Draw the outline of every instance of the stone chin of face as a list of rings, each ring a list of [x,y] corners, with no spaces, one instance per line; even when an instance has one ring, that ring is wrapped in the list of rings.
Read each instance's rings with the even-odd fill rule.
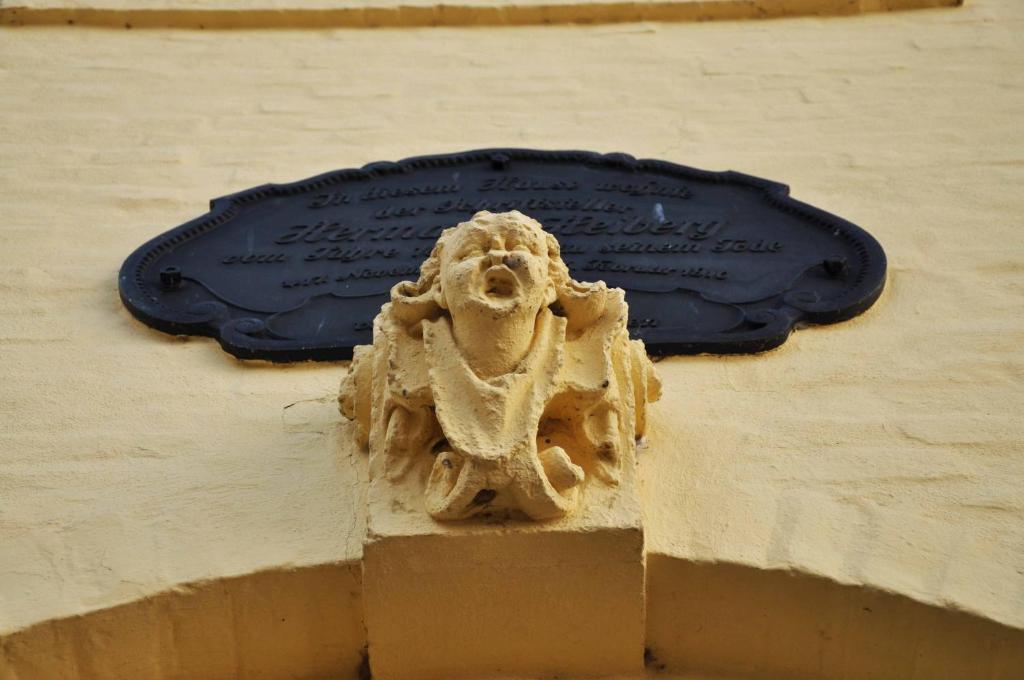
[[[545,300],[549,285],[547,249],[543,233],[527,224],[504,221],[483,224],[472,222],[461,225],[442,256],[441,278],[444,300],[454,319],[463,311],[484,310],[501,315],[522,312],[537,312]]]

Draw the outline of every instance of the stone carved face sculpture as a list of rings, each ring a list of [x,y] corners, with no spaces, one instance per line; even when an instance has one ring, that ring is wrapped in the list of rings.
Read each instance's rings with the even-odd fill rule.
[[[482,213],[444,232],[421,269],[419,281],[398,283],[374,324],[374,345],[358,347],[339,396],[342,412],[356,423],[360,443],[371,451],[371,476],[408,489],[435,519],[446,520],[497,514],[543,519],[560,517],[576,507],[588,484],[617,485],[625,453],[633,454],[635,438],[642,434],[647,402],[657,399],[660,387],[641,342],[629,340],[626,329],[627,311],[622,291],[598,283],[581,283],[571,280],[555,239],[533,219],[514,211],[500,214]]]
[[[451,234],[440,254],[441,284],[437,291],[439,306],[449,310],[456,325],[463,319],[480,311],[502,315],[520,312],[535,316],[542,304],[553,302],[555,288],[548,271],[548,244],[546,236],[537,223],[526,217],[477,217]]]

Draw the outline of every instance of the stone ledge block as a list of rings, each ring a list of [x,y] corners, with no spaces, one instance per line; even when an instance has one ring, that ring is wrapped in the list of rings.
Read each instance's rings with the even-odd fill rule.
[[[558,674],[593,675],[640,673],[643,667],[644,625],[644,536],[639,524],[585,530],[536,528],[530,531],[488,527],[460,531],[445,529],[434,534],[377,537],[366,544],[363,577],[370,659],[374,678],[447,678],[522,675],[546,677]]]

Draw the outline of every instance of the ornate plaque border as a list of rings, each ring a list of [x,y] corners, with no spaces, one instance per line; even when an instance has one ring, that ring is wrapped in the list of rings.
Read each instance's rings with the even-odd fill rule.
[[[325,342],[277,338],[267,326],[267,320],[253,317],[232,318],[225,302],[209,300],[182,311],[167,306],[146,282],[149,267],[171,249],[230,222],[247,203],[324,189],[343,182],[406,174],[416,170],[484,161],[501,162],[521,160],[603,166],[622,170],[653,171],[682,180],[736,184],[757,188],[768,206],[799,216],[808,223],[848,242],[859,259],[857,273],[841,296],[821,301],[792,290],[784,294],[781,308],[761,309],[745,316],[754,328],[709,336],[705,332],[688,337],[675,331],[672,338],[659,339],[657,332],[643,336],[651,355],[715,353],[719,354],[758,353],[782,345],[794,327],[803,324],[831,324],[851,318],[867,310],[882,294],[886,277],[886,257],[880,244],[865,230],[839,217],[790,197],[788,185],[733,171],[706,171],[656,159],[638,159],[623,153],[492,148],[456,153],[413,157],[395,162],[374,162],[357,169],[341,169],[288,184],[267,184],[211,200],[210,211],[146,242],[127,258],[119,273],[120,298],[133,315],[147,325],[170,334],[215,337],[226,351],[239,358],[286,362],[306,360],[343,360],[351,358],[353,348]],[[174,278],[175,272],[160,272],[160,278]]]

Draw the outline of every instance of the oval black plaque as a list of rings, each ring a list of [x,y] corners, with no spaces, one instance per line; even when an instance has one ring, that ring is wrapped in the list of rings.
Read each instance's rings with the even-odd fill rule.
[[[353,345],[371,342],[371,323],[394,283],[414,277],[441,230],[485,209],[496,212],[517,209],[539,220],[562,243],[563,257],[577,280],[602,280],[627,290],[631,334],[644,340],[651,354],[753,353],[779,346],[797,323],[834,323],[862,313],[878,298],[884,285],[886,262],[881,246],[864,230],[836,216],[790,198],[785,185],[739,173],[703,171],[658,160],[637,160],[625,154],[510,149],[490,149],[369,164],[361,169],[341,170],[286,185],[269,184],[211,201],[211,211],[144,244],[125,261],[120,273],[121,300],[138,319],[164,332],[215,336],[227,351],[239,357],[283,361],[350,359]]]

